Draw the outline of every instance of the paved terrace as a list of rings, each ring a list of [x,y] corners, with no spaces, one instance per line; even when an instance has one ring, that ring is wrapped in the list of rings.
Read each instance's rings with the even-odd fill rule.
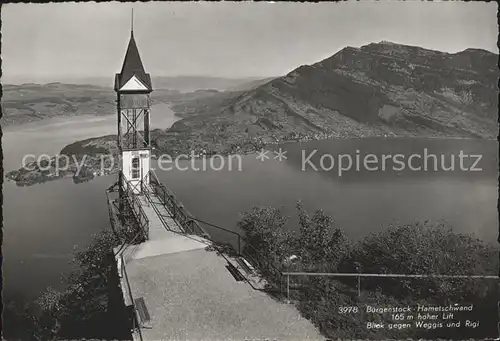
[[[294,306],[278,302],[263,292],[255,289],[245,281],[237,281],[226,267],[228,260],[214,251],[205,250],[210,241],[199,236],[179,234],[166,230],[181,231],[180,226],[154,194],[150,193],[148,197],[141,195],[140,202],[149,220],[149,240],[136,246],[131,246],[122,251],[126,274],[122,278],[122,285],[126,306],[131,304],[128,291],[127,280],[130,285],[130,293],[134,299],[142,297],[150,317],[150,322],[140,328],[140,333],[134,333],[134,339],[147,341],[168,340],[246,340],[250,339],[289,340],[324,340],[315,327],[300,315]],[[167,227],[160,219],[157,212],[164,216]]]

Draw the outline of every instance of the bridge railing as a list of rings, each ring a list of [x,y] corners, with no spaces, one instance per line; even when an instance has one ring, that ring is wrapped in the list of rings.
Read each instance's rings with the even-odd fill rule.
[[[247,239],[238,233],[196,218],[178,201],[174,194],[159,181],[154,171],[150,171],[150,183],[153,190],[164,206],[174,215],[176,219],[182,226],[184,234],[193,234],[203,236],[207,239],[213,242],[220,243],[220,240],[214,240],[209,233],[205,232],[208,230],[218,235],[218,239],[227,240],[232,238],[233,242],[229,243],[237,256],[242,256],[261,273],[271,286],[267,289],[277,290],[281,297],[286,298],[289,302],[298,298],[292,297],[299,293],[297,290],[305,291],[313,282],[308,279],[317,278],[344,278],[349,277],[357,280],[358,297],[361,291],[361,278],[388,277],[425,278],[430,277],[453,278],[468,278],[497,279],[497,276],[453,276],[424,274],[420,275],[388,274],[352,273],[311,272],[291,271],[292,269],[285,270],[281,263],[264,255],[252,246]],[[142,208],[135,195],[130,196],[135,199],[134,202],[139,203],[138,207],[143,213]]]
[[[196,218],[189,212],[169,189],[160,182],[154,171],[150,171],[150,183],[153,190],[164,206],[171,212],[173,216],[181,225],[185,233],[190,234],[200,235],[214,242],[218,242],[223,241],[235,251],[236,255],[244,257],[247,261],[257,269],[264,271],[267,278],[272,278],[274,283],[269,283],[280,290],[283,283],[282,271],[276,263],[263,255],[258,251],[239,233],[208,222]],[[211,233],[208,233],[209,229]]]
[[[174,219],[178,221],[185,233],[190,234],[198,235],[206,237],[211,237],[198,223],[191,214],[169,189],[164,186],[158,179],[154,171],[150,171],[150,184],[156,196],[160,199],[162,204],[171,212]]]
[[[132,322],[132,330],[134,331],[138,331],[138,333],[140,341],[143,341],[143,338],[141,328],[139,323],[138,322],[139,320],[137,310],[131,289],[131,288],[128,276],[126,269],[126,264],[123,256],[123,252],[121,253],[120,254],[121,264],[121,269],[117,270],[121,272],[121,277],[125,279],[126,290],[126,294],[131,303],[133,311]]]
[[[143,209],[138,197],[133,191],[134,187],[130,182],[126,180],[123,175],[123,189],[126,194],[127,200],[131,208],[135,218],[140,228],[144,233],[145,237],[148,238],[149,234],[149,220],[146,214]]]
[[[212,241],[217,242],[224,241],[224,245],[229,245],[233,250],[237,256],[242,257],[246,260],[256,269],[262,272],[267,279],[272,279],[272,283],[268,283],[279,290],[283,282],[282,272],[279,265],[275,261],[270,259],[253,247],[246,237],[243,236],[239,233],[205,221],[196,218],[192,218],[203,226],[207,226],[207,229],[213,229],[212,235],[217,236],[217,238],[213,238]]]

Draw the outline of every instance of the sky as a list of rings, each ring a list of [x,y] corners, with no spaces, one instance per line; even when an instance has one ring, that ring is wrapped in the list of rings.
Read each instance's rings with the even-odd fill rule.
[[[92,77],[112,77],[120,70],[130,35],[131,9],[134,8],[134,34],[146,70],[154,76],[201,75],[233,78],[254,77],[270,77],[283,75],[301,65],[315,63],[334,54],[346,46],[358,47],[383,40],[433,49],[453,53],[469,48],[481,48],[497,53],[497,3],[460,2],[382,1],[376,2],[367,1],[328,3],[218,3],[204,2],[180,3],[166,2],[122,3],[116,2],[94,3],[8,4],[2,6],[2,83],[45,82]]]

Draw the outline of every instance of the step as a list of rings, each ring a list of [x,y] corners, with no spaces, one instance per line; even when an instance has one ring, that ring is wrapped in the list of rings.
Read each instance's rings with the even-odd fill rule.
[[[239,282],[245,280],[245,278],[229,261],[226,266],[225,266],[231,274],[235,279],[235,280]]]
[[[240,257],[236,258],[236,261],[244,271],[248,274],[253,274],[255,270],[253,268],[244,258]]]

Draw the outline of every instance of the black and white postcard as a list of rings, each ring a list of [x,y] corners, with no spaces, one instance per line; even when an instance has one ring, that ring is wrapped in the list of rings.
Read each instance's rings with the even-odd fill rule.
[[[498,6],[495,2],[425,1],[366,1],[334,2],[111,2],[3,3],[1,14],[1,91],[3,255],[3,340],[9,341],[96,340],[187,341],[422,340],[500,339],[500,305],[498,195]]]

